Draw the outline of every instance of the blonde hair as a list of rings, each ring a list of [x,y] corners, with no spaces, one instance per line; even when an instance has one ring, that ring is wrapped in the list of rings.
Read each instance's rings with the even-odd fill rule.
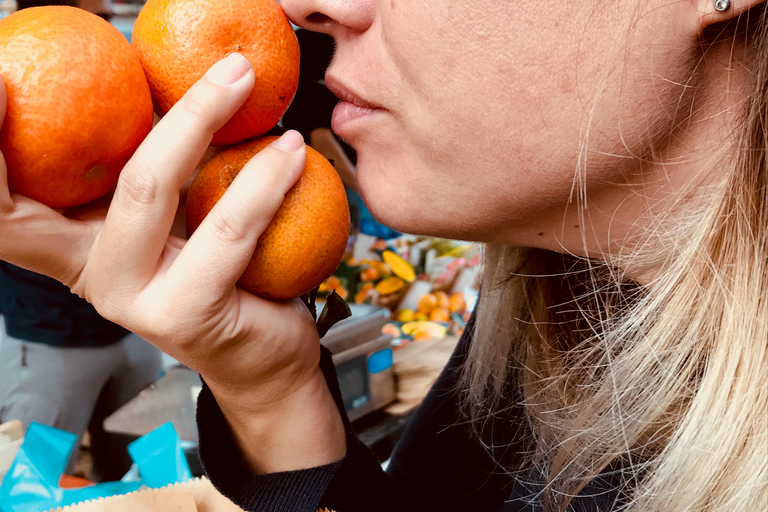
[[[680,224],[670,251],[661,256],[662,266],[649,288],[635,284],[613,265],[539,250],[496,245],[486,245],[483,280],[474,337],[461,381],[470,413],[477,424],[504,399],[505,382],[519,381],[536,446],[530,462],[545,471],[546,487],[540,498],[547,510],[566,510],[573,496],[604,469],[621,467],[628,512],[688,511],[766,511],[768,499],[768,24],[761,6],[758,23],[750,23],[753,86],[723,172],[724,179],[705,208]]]

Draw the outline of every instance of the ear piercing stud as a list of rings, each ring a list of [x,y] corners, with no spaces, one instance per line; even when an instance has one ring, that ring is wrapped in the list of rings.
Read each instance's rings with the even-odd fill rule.
[[[730,0],[715,0],[714,4],[715,8],[718,12],[723,12],[727,11],[730,7]]]

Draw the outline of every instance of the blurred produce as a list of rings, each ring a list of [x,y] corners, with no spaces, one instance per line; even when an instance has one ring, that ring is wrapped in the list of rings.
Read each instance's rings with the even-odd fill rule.
[[[384,329],[394,337],[393,349],[403,348],[412,342],[424,341],[451,334],[460,335],[471,313],[476,293],[476,283],[480,268],[480,247],[476,244],[451,240],[405,235],[387,240],[359,234],[353,241],[345,259],[334,274],[319,287],[320,298],[334,290],[351,302],[373,304],[389,308],[392,312],[392,320]]]

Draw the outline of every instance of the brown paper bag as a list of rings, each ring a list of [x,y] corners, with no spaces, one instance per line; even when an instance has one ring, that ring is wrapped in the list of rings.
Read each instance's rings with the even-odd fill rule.
[[[143,489],[128,494],[109,497],[58,508],[49,512],[243,512],[243,510],[219,492],[215,488],[207,478],[203,477],[157,489]],[[322,509],[317,512],[334,512],[327,509]]]
[[[198,478],[186,482],[180,483],[157,489],[143,489],[127,494],[108,497],[56,509],[52,512],[213,512],[244,512],[237,506],[215,489],[207,478]]]

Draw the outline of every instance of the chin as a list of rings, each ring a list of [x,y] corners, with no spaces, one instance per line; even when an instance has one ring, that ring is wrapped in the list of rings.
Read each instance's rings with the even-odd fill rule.
[[[386,196],[386,193],[367,193],[360,187],[360,195],[366,207],[376,221],[390,228],[404,233],[417,234],[413,229],[418,227],[419,221],[418,216],[401,197]]]
[[[363,196],[366,206],[375,220],[386,226],[399,232],[408,234],[452,239],[469,240],[471,235],[458,225],[454,225],[450,220],[460,222],[461,218],[453,214],[423,207],[425,203],[412,202],[401,197],[390,196],[391,201],[382,194],[375,194],[370,197]]]
[[[357,171],[358,191],[367,208],[376,220],[387,227],[403,233],[444,238],[459,238],[466,233],[466,226],[461,226],[466,216],[445,207],[456,202],[440,196],[437,189],[426,180],[426,172],[420,170],[415,166],[407,167],[408,158],[388,158],[383,154],[375,160],[359,158]]]

